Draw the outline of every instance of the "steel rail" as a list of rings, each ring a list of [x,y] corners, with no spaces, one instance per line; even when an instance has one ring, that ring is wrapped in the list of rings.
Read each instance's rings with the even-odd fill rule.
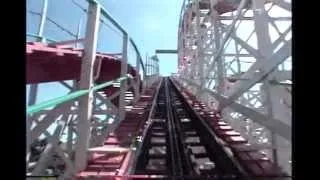
[[[223,145],[219,143],[217,137],[205,123],[188,104],[169,79],[164,78],[160,91],[157,96],[158,106],[152,111],[151,115],[156,119],[163,119],[160,121],[148,122],[144,130],[144,135],[138,154],[135,159],[136,165],[130,174],[134,176],[137,175],[143,177],[161,176],[172,179],[199,178],[212,176],[213,178],[218,176],[224,178],[242,178],[247,175],[232,158],[224,149]],[[192,147],[201,147],[206,149],[200,153],[200,157],[194,152]],[[154,131],[163,134],[159,137],[165,138],[167,141],[160,140],[157,142],[155,138],[160,136],[153,133]],[[206,170],[200,167],[208,163],[214,164]],[[185,123],[180,121],[185,118],[190,120]],[[153,149],[160,146],[162,150]],[[155,160],[159,157],[159,165]],[[165,153],[159,151],[167,151]]]
[[[203,131],[201,132],[206,132],[208,136],[212,137],[211,143],[215,144],[217,148],[219,147],[221,153],[227,155],[228,158],[232,163],[239,171],[243,176],[241,177],[248,176],[247,172],[244,169],[238,160],[230,155],[230,154],[226,152],[224,148],[222,148],[226,143],[216,135],[205,121],[198,115],[186,101],[183,97],[181,93],[177,93],[179,99],[182,99],[182,102],[185,106],[185,108],[187,111],[193,118],[193,119],[197,119],[197,125],[199,125]],[[172,82],[173,91],[178,92],[180,92],[179,91],[175,83],[170,79],[171,84]],[[223,142],[225,143],[220,143]]]
[[[79,90],[71,93],[67,95],[62,96],[57,98],[46,101],[38,104],[27,107],[27,115],[38,112],[45,109],[46,108],[58,105],[75,99],[85,95],[89,93],[90,89],[86,89],[82,90]],[[97,85],[93,87],[92,88],[93,91],[96,91],[109,86],[116,82],[122,81],[128,79],[128,78],[132,78],[131,75],[127,74],[127,76],[119,78],[115,80],[110,81]]]
[[[183,170],[181,163],[181,160],[179,148],[177,140],[178,139],[174,119],[172,112],[171,101],[170,93],[168,85],[168,80],[166,77],[165,82],[165,86],[166,102],[166,106],[168,125],[170,141],[171,155],[173,172],[173,176],[182,176]]]
[[[150,111],[148,117],[146,121],[148,121],[150,120],[152,115],[154,112],[157,100],[158,100],[159,91],[161,86],[163,82],[163,80],[161,80],[158,86],[156,91],[154,100],[153,100]],[[135,148],[136,148],[136,154],[133,162],[137,162],[138,157],[141,155],[142,151],[142,143],[139,143]],[[142,142],[145,140],[146,136],[147,133],[150,127],[151,123],[145,127],[143,132],[141,136],[142,136]],[[136,167],[136,163],[134,163],[129,170],[129,174],[132,174]],[[131,147],[134,147],[134,143],[132,143]]]

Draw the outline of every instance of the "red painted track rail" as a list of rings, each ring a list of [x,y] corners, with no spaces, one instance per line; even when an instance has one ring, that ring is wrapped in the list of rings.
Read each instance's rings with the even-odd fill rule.
[[[42,43],[35,42],[31,42],[26,44],[26,54],[27,80],[27,84],[51,82],[69,80],[80,80],[81,65],[81,61],[83,50],[81,49],[66,48],[62,48],[59,46],[50,46],[46,44]],[[120,77],[121,65],[121,59],[118,59],[112,56],[100,53],[97,53],[96,60],[94,64],[94,72],[95,76],[99,71],[99,75],[95,82],[98,83],[102,83],[116,79]],[[128,64],[128,73],[132,75],[134,79],[127,82],[130,87],[130,82],[135,81],[140,81],[140,77],[139,73],[137,73],[135,68]],[[109,86],[99,91],[102,91],[109,97],[120,89],[117,87]],[[117,95],[111,102],[117,106],[119,101],[119,95]],[[133,87],[132,87],[127,90],[134,92]],[[140,93],[142,90],[142,84],[140,84]],[[99,70],[99,63],[102,63]]]
[[[91,154],[92,152],[91,158],[88,163],[87,168],[83,171],[77,174],[77,179],[88,179],[92,178],[113,179],[119,177],[123,177],[126,173],[131,165],[134,153],[130,147],[136,139],[136,137],[141,135],[143,131],[143,126],[146,120],[148,119],[149,113],[159,82],[155,82],[150,88],[145,90],[144,94],[141,95],[139,100],[132,108],[127,110],[125,118],[119,125],[113,133],[109,134],[105,141],[103,146],[90,149]],[[141,176],[134,176],[139,178]]]
[[[41,83],[58,81],[69,80],[80,80],[81,61],[83,50],[79,49],[67,48],[60,48],[59,46],[55,46],[51,47],[43,43],[39,43],[33,42],[31,43],[27,43],[26,48],[27,84],[34,83]],[[120,59],[118,59],[112,56],[100,53],[97,53],[97,59],[100,59],[102,64],[101,63],[100,76],[96,81],[97,83],[109,81],[120,77],[121,63]],[[128,65],[128,72],[135,78],[138,74],[134,68],[130,65]],[[95,75],[98,71],[98,61],[95,61],[94,67],[95,71]]]
[[[237,132],[226,122],[221,119],[221,114],[214,111],[215,110],[210,109],[203,103],[197,100],[195,96],[191,94],[188,90],[184,89],[179,82],[173,80],[174,84],[175,84],[194,111],[208,123],[213,131],[227,144],[226,146],[231,149],[234,154],[241,164],[249,174],[249,176],[269,177],[265,179],[271,180],[273,176],[275,180],[280,178],[278,177],[288,177],[285,173],[269,159],[257,149],[252,148],[248,141],[241,136],[239,132]]]
[[[136,175],[129,174],[130,167],[135,164],[134,160],[136,155],[134,150],[130,147],[137,136],[141,136],[144,130],[144,125],[149,116],[150,110],[159,82],[157,82],[143,94],[137,104],[134,105],[132,109],[126,112],[126,117],[120,124],[116,130],[106,138],[103,146],[90,149],[91,154],[92,152],[91,158],[85,170],[77,174],[76,179],[131,179],[141,179],[168,178],[164,176],[144,175],[146,174]],[[256,177],[254,179],[276,179],[286,180],[286,174],[269,159],[257,149],[253,149],[243,137],[225,122],[221,120],[220,114],[209,108],[194,97],[191,93],[184,89],[182,87],[178,82],[173,81],[177,88],[188,103],[191,108],[195,111],[197,115],[204,119],[209,126],[220,139],[225,142],[225,146],[231,149],[236,158],[248,174],[249,177]]]

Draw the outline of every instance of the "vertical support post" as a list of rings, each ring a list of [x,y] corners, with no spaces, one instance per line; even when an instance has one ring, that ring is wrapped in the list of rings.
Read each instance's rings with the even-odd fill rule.
[[[156,75],[156,66],[158,59],[157,55],[155,55],[150,58],[151,65],[150,63],[151,69],[151,84],[155,81]]]
[[[76,144],[75,163],[76,171],[80,171],[84,169],[86,165],[87,161],[87,151],[89,143],[90,135],[90,122],[92,114],[92,109],[93,93],[92,89],[93,85],[93,66],[96,55],[97,42],[100,19],[100,12],[101,8],[99,4],[95,3],[90,3],[89,5],[87,26],[86,28],[86,32],[84,48],[84,56],[82,61],[81,70],[80,85],[80,89],[90,89],[89,94],[84,96],[80,98],[79,104],[79,108],[78,133],[77,146]]]
[[[44,42],[43,41],[46,39],[42,38],[46,19],[47,15],[48,1],[49,0],[43,0],[43,5],[41,14],[41,18],[38,31],[38,36],[41,37],[40,41]],[[35,104],[36,100],[36,97],[38,86],[37,84],[31,84],[30,89],[29,99],[28,106]]]
[[[258,49],[260,53],[264,59],[268,59],[268,57],[272,55],[271,45],[271,41],[269,33],[268,22],[269,19],[264,7],[265,0],[254,0],[253,2],[254,20],[255,28],[257,36]]]
[[[47,15],[48,1],[49,0],[43,0],[43,6],[41,14],[41,18],[38,31],[38,36],[41,37],[40,41],[43,42],[46,40],[41,36],[43,35],[44,27]]]
[[[74,116],[76,115],[71,115],[70,119],[67,125],[68,132],[67,135],[67,151],[70,157],[72,155],[73,149],[73,126],[75,125],[74,123],[75,121]],[[78,81],[77,80],[73,80],[72,82],[73,88],[72,86],[72,91],[76,91],[78,89],[79,85]],[[73,105],[76,106],[76,104]]]
[[[154,60],[151,56],[150,63],[150,72],[151,78],[153,76],[154,70],[153,66]]]
[[[218,53],[215,57],[215,59],[217,63],[217,92],[221,95],[223,90],[222,83],[223,83],[224,69],[224,64],[223,60],[221,56],[222,53]],[[220,49],[221,47],[221,38],[222,32],[220,35],[219,28],[220,27],[219,24],[218,14],[215,10],[213,13],[215,13],[214,24],[214,33],[215,45],[216,49]],[[223,51],[222,49],[221,51]]]
[[[154,63],[154,75],[156,78],[157,70],[157,60],[155,60]]]
[[[156,73],[158,79],[159,73],[159,67],[160,59],[157,59],[156,66],[156,71],[157,75]]]
[[[30,134],[32,124],[32,120],[31,118],[27,118],[26,121],[26,156],[27,154],[26,159],[26,167],[28,170],[28,164],[30,156],[29,150],[30,152],[30,146],[32,142],[31,141],[31,132]]]
[[[79,85],[77,80],[73,80],[72,82],[73,82],[72,86],[73,84],[73,90],[71,91],[76,91],[78,89]]]
[[[199,63],[195,60],[197,60],[197,55],[194,53],[190,53],[191,56],[192,54],[191,62],[190,71],[189,76],[190,74],[190,79],[192,79],[196,80],[197,72],[196,73],[197,68],[196,64]],[[191,27],[192,25],[192,20],[193,14],[195,10],[197,7],[196,3],[192,3],[191,7],[189,11],[189,23],[188,23]],[[193,30],[189,30],[192,31],[188,33],[194,33],[194,31]],[[194,49],[193,52],[195,51]]]
[[[150,84],[151,80],[150,82],[151,76],[151,69],[152,71],[151,66],[151,60],[149,56],[148,57],[148,86],[150,86]]]
[[[194,67],[197,69],[196,74],[196,76],[200,79],[195,81],[198,83],[205,83],[205,80],[203,76],[203,65],[204,61],[202,45],[202,29],[200,25],[200,9],[199,5],[200,1],[198,0],[195,3],[196,13],[196,24],[197,34],[197,38],[196,43],[197,41],[196,59],[197,67]],[[200,100],[202,96],[202,93],[199,92],[201,91],[200,89],[196,89],[196,95]]]
[[[27,118],[26,121],[26,134],[27,132],[26,139],[26,151],[28,157],[28,155],[30,146],[32,142],[31,141],[31,130],[32,122],[32,118]],[[31,84],[30,86],[28,102],[28,106],[34,105],[36,102],[38,88],[38,84]],[[27,157],[27,161],[28,163],[28,159]]]
[[[265,0],[254,0],[252,3],[254,12],[255,28],[257,36],[258,48],[260,53],[264,59],[266,59],[272,55],[271,42],[268,25],[268,16],[266,11],[264,7]],[[273,103],[271,101],[270,85],[268,81],[270,80],[270,77],[267,77],[265,82],[264,83],[266,87],[267,99],[266,104],[267,102],[267,108],[269,119],[273,119],[273,106],[272,108]],[[278,164],[277,152],[277,148],[273,148],[272,150],[272,154],[273,160],[275,164]],[[273,147],[276,147],[276,137],[274,133],[270,130],[271,138],[271,143]]]
[[[147,81],[148,77],[148,66],[147,61],[148,63],[147,58],[147,54],[146,52],[145,59],[145,80],[144,78],[145,82],[145,88],[147,87],[148,79]]]
[[[247,2],[247,0],[241,0],[237,9],[237,11],[235,16],[233,19],[231,24],[229,25],[225,35],[221,40],[220,46],[216,53],[214,58],[212,62],[207,69],[205,75],[206,78],[214,68],[215,63],[217,59],[218,58],[220,57],[222,52],[223,52],[224,48],[225,45],[234,29],[236,21],[238,20],[242,13],[242,9],[243,9]],[[200,87],[202,91],[204,84],[201,84]],[[213,16],[214,19],[218,18]],[[214,9],[210,9],[213,11],[214,13]]]
[[[144,69],[142,69],[142,80],[141,78],[140,85],[142,83],[141,87],[142,85],[142,91],[143,93],[145,86],[145,84],[146,80],[145,82],[146,76],[146,67],[144,63]],[[140,58],[140,62],[142,62],[141,67],[143,63],[143,61],[142,57],[138,57]]]
[[[142,75],[143,77],[143,81],[145,81],[146,75],[146,64],[144,64],[144,67]],[[142,60],[140,61],[143,62],[143,61],[142,57],[138,57]]]
[[[237,71],[239,72],[237,72],[240,76],[241,72],[241,65],[239,57],[239,53],[240,54],[238,42],[235,41],[236,56],[237,67]]]
[[[127,87],[127,80],[124,80],[120,82],[120,89],[119,106],[119,121],[121,121],[124,119],[125,115],[125,95]],[[123,46],[122,53],[121,70],[121,75],[119,76],[124,77],[127,73],[127,57],[128,39],[128,35],[125,33],[123,36]]]
[[[157,76],[159,76],[160,72],[159,73],[160,69],[160,62],[159,61],[161,60],[158,60],[157,63]]]
[[[154,59],[153,58],[152,67],[153,71],[152,75],[154,76],[156,71],[155,66],[156,68],[155,63],[156,65],[156,60]]]
[[[150,59],[148,55],[147,57],[147,68],[148,66],[147,74],[149,78],[150,75]]]
[[[151,86],[153,77],[153,60],[152,56],[150,57],[149,58],[149,63],[150,71],[150,75],[149,86]]]
[[[152,81],[151,82],[153,82],[155,73],[155,60],[153,59],[151,59],[152,63],[151,61],[152,67]],[[151,84],[152,84],[153,83],[151,83]]]
[[[272,101],[271,92],[271,84],[267,81],[264,82],[266,97],[267,109],[267,115],[271,118],[273,118],[273,110],[272,105],[273,105]],[[278,158],[276,146],[277,142],[276,140],[276,136],[270,129],[270,133],[271,143],[272,147],[276,147],[274,148],[272,148],[272,158],[275,164],[278,164]]]
[[[150,86],[149,85],[148,81],[149,83],[149,66],[148,62],[149,64],[148,58],[148,54],[146,54],[146,62],[145,66],[146,68],[145,67],[146,71],[146,87]]]
[[[197,4],[195,5],[196,11],[196,21],[197,37],[197,41],[196,39],[197,45],[196,56],[197,68],[197,72],[196,76],[198,76],[199,80],[197,81],[196,79],[196,82],[204,83],[203,74],[203,64],[204,58],[203,60],[202,43],[202,29],[200,25],[200,9],[199,5],[200,1],[198,0],[194,2]],[[201,97],[201,93],[198,93],[197,91],[197,96],[200,97]]]
[[[135,98],[134,102],[136,102],[138,99],[140,95],[140,80],[141,82],[140,75],[140,58],[138,54],[136,56],[136,69],[137,73],[135,85]]]
[[[29,97],[28,106],[34,105],[36,103],[38,88],[38,84],[31,84],[30,86]]]
[[[82,23],[82,19],[80,19],[79,22],[78,27],[76,40],[79,40],[80,38],[81,29]],[[78,43],[80,42],[76,42],[75,47],[76,48],[78,48]]]
[[[154,74],[156,77],[157,73],[157,64],[158,60],[159,59],[155,60],[154,65]]]
[[[139,75],[140,67],[140,58],[138,54],[136,56],[136,70]]]
[[[73,115],[72,115],[69,122],[68,122],[67,126],[68,130],[66,131],[68,131],[67,136],[67,152],[71,158],[73,147],[73,129],[72,127],[74,123],[72,122],[73,118]]]

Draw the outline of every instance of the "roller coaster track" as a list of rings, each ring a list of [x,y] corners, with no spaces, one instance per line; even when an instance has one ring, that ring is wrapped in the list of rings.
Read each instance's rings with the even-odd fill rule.
[[[205,178],[222,179],[285,179],[289,177],[285,174],[264,155],[250,146],[244,138],[237,132],[232,129],[226,122],[222,121],[219,114],[209,109],[203,104],[197,100],[185,90],[181,88],[177,82],[168,78],[163,78],[162,81],[155,84],[151,88],[153,93],[149,94],[148,104],[149,110],[144,112],[144,118],[140,116],[130,116],[136,112],[140,103],[133,107],[127,119],[120,124],[118,129],[114,132],[119,135],[112,134],[108,136],[103,147],[92,150],[96,153],[93,160],[89,161],[87,168],[82,172],[78,174],[78,178],[115,178],[119,177],[133,179],[147,179],[158,178],[181,179],[201,179]],[[137,132],[138,137],[133,144],[138,145],[133,148],[128,148],[130,144],[129,138],[122,138],[133,132]],[[140,127],[138,131],[134,127]],[[153,98],[153,106],[151,103]]]
[[[284,171],[262,152],[260,148],[253,145],[238,132],[233,129],[216,109],[211,109],[196,97],[195,93],[184,87],[178,78],[172,77],[159,77],[155,74],[148,74],[148,64],[144,64],[140,54],[134,42],[127,33],[107,12],[96,0],[87,0],[89,7],[85,9],[78,5],[88,16],[85,38],[81,39],[75,34],[45,15],[29,10],[28,12],[43,17],[76,39],[60,41],[56,41],[43,37],[41,32],[37,35],[26,33],[42,42],[26,42],[26,62],[27,76],[26,81],[28,85],[52,82],[59,82],[70,90],[69,94],[37,104],[31,102],[27,109],[27,175],[36,175],[45,176],[48,169],[54,169],[53,174],[63,179],[199,179],[291,179]],[[110,21],[121,34],[123,47],[122,52],[113,54],[97,51],[97,39],[100,23],[106,25],[102,17]],[[215,6],[219,14],[232,11],[237,9],[238,1],[219,1]],[[132,46],[136,54],[136,65],[128,64],[128,45]],[[69,129],[71,138],[64,144],[60,141],[65,129]],[[204,0],[199,2],[199,9],[211,9],[209,1]],[[47,130],[51,124],[59,124],[51,135]],[[107,116],[106,121],[100,121],[96,114],[102,114]],[[63,81],[73,80],[72,87]],[[242,1],[244,8],[252,5]],[[82,43],[83,47],[79,48],[72,45]],[[189,19],[193,20],[196,16],[192,12]],[[195,5],[191,3],[183,8],[190,8]],[[45,139],[39,140],[40,135],[46,135]],[[77,134],[76,138],[71,137],[73,133]],[[102,105],[106,105],[107,109],[102,109]]]

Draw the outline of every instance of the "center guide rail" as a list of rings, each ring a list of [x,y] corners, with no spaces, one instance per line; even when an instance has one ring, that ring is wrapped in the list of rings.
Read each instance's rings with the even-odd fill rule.
[[[158,178],[171,179],[252,179],[247,177],[245,172],[239,168],[224,150],[222,146],[217,141],[214,134],[207,128],[202,120],[188,106],[169,78],[163,78],[149,119],[146,123],[146,127],[142,139],[141,143],[137,150],[136,160],[128,178],[133,179],[147,178],[148,179]]]

